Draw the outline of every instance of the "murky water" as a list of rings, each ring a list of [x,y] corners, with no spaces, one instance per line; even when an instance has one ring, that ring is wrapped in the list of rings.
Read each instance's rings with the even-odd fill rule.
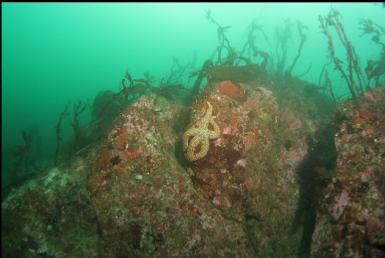
[[[361,171],[358,177],[366,182],[379,182],[368,178],[380,171],[383,147],[380,129],[385,127],[381,91],[385,81],[385,6],[381,3],[185,3],[111,3],[4,3],[2,7],[2,187],[4,196],[46,173],[55,167],[64,167],[80,158],[87,161],[83,166],[91,168],[86,181],[95,197],[89,203],[98,203],[96,220],[107,219],[98,213],[107,209],[135,214],[141,209],[151,212],[138,204],[128,211],[119,206],[113,209],[105,204],[95,191],[106,180],[122,192],[130,190],[107,180],[110,172],[124,176],[131,170],[134,182],[141,182],[150,176],[155,167],[170,169],[161,162],[167,156],[172,167],[184,167],[192,181],[190,188],[201,192],[201,197],[223,212],[223,218],[217,218],[187,190],[194,205],[187,209],[195,216],[204,217],[204,229],[216,228],[224,234],[229,229],[217,227],[216,223],[224,223],[235,230],[228,237],[235,242],[237,229],[245,252],[231,252],[219,239],[216,255],[226,257],[272,255],[274,241],[282,241],[284,249],[276,255],[309,255],[312,236],[316,223],[316,207],[325,187],[336,196],[332,219],[344,219],[343,212],[356,197],[353,187],[330,187],[336,168],[348,168],[353,171]],[[173,257],[167,240],[177,236],[151,233],[149,228],[135,224],[125,228],[126,220],[112,222],[131,232],[132,254],[123,255],[128,250],[106,251],[104,257]],[[176,257],[195,257],[212,252],[208,250],[194,251],[194,244],[206,241],[199,234],[183,229],[195,239],[174,246]],[[369,239],[379,251],[361,251],[364,247],[352,244],[354,250],[368,258],[383,254],[383,241]],[[260,179],[247,172],[242,175],[235,171],[251,170],[264,172],[275,171],[274,180],[259,186]],[[273,239],[278,233],[280,223],[297,238],[294,243]],[[275,219],[274,200],[282,205],[287,204],[290,223],[280,221],[283,212]],[[277,233],[268,240],[268,229],[257,227],[260,222],[275,224],[270,228]],[[271,213],[255,212],[257,205],[252,200],[261,205],[267,202]],[[345,160],[346,144],[351,144],[353,165]],[[239,229],[237,223],[260,230],[260,235]],[[158,200],[160,193],[132,186]],[[258,196],[269,196],[267,188],[272,189],[274,199],[262,201]],[[108,235],[109,226],[100,221],[103,234]],[[363,156],[363,152],[374,164],[353,157]],[[365,230],[382,227],[371,221]],[[175,198],[167,194],[164,198],[174,205]],[[166,226],[161,219],[151,227]],[[64,257],[64,251],[57,253],[51,257]],[[298,190],[283,190],[285,184]],[[312,253],[326,255],[320,248]],[[150,182],[163,181],[151,176]],[[145,152],[148,158],[138,162]],[[34,255],[46,253],[40,248]],[[180,178],[179,185],[189,184]],[[117,201],[112,193],[109,201]],[[252,185],[261,187],[259,193]],[[364,138],[357,141],[355,134]],[[238,203],[242,208],[233,208]],[[377,153],[376,158],[369,153]]]

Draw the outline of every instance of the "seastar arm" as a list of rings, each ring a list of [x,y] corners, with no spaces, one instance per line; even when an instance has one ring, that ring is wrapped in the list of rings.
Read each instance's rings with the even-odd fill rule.
[[[183,149],[185,150],[187,149],[189,145],[189,141],[190,137],[194,136],[196,133],[196,132],[195,128],[192,128],[188,130],[184,133],[183,138]]]
[[[207,125],[209,122],[211,118],[212,120],[212,106],[207,100],[208,109],[207,109],[205,114],[200,122],[200,126],[203,127]]]
[[[208,126],[210,125],[212,126],[212,130],[209,129],[208,132],[209,130],[209,139],[215,139],[219,137],[220,135],[220,129],[219,127],[213,119],[214,118],[211,118],[208,124]]]
[[[212,116],[212,105],[207,101],[208,107],[203,117],[195,123],[193,127],[186,131],[183,136],[183,149],[188,160],[193,161],[200,159],[206,156],[209,150],[209,140],[218,138],[220,135],[220,129],[214,120]],[[190,140],[191,136],[193,138]]]
[[[209,143],[208,139],[206,139],[199,137],[194,137],[191,141],[187,150],[187,157],[190,161],[194,161],[202,158],[206,156],[208,152],[209,148]],[[196,149],[200,144],[200,148],[199,152],[196,153]]]

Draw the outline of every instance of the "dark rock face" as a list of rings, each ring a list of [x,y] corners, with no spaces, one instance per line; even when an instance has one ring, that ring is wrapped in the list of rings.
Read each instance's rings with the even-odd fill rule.
[[[353,101],[348,101],[341,105],[339,114],[337,118],[338,131],[335,139],[338,156],[337,155],[336,175],[331,184],[327,186],[320,201],[315,232],[313,238],[312,257],[385,257],[385,176],[384,172],[385,156],[385,88],[381,87],[373,91],[369,91],[354,105]]]

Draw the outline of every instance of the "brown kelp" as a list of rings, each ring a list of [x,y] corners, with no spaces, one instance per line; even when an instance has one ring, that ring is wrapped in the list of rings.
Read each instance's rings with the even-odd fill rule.
[[[299,38],[299,42],[297,50],[295,55],[292,60],[290,65],[287,65],[288,61],[288,53],[290,44],[287,43],[293,39],[294,35],[293,31],[293,22],[289,19],[285,19],[283,26],[275,26],[275,41],[276,39],[275,48],[275,61],[274,59],[275,67],[272,63],[272,71],[279,75],[291,76],[292,72],[298,61],[302,53],[305,42],[307,37],[305,31],[308,27],[298,20],[295,22],[296,26],[296,30]],[[310,64],[307,69],[303,72],[296,77],[301,77],[307,74],[311,68]]]
[[[326,17],[319,16],[320,26],[324,35],[327,37],[328,43],[328,47],[329,53],[334,63],[336,68],[341,74],[341,75],[345,80],[347,84],[351,94],[354,99],[358,95],[363,94],[364,90],[365,83],[363,75],[356,52],[348,38],[346,34],[343,26],[340,20],[340,13],[336,10],[332,9]],[[347,67],[343,67],[343,62],[337,56],[332,35],[330,31],[331,26],[335,29],[339,39],[346,51],[346,55]]]
[[[236,54],[233,48],[230,43],[230,42],[225,33],[232,27],[230,26],[223,26],[218,23],[213,17],[210,9],[206,13],[206,19],[208,20],[212,23],[217,26],[218,47],[217,48],[217,64],[230,64],[230,65],[234,62],[236,58]],[[224,51],[227,51],[227,57],[224,58],[222,55]]]
[[[292,35],[292,25],[290,20],[286,19],[284,22],[284,26],[282,27],[276,26],[275,30],[276,42],[276,70],[279,74],[283,74],[284,72],[284,68],[286,63],[288,47],[288,42]]]
[[[360,23],[362,32],[361,37],[365,35],[372,35],[371,40],[380,47],[380,52],[378,60],[368,60],[365,70],[367,76],[368,82],[368,86],[370,83],[373,79],[375,82],[375,86],[379,86],[379,79],[385,75],[385,43],[381,40],[384,35],[385,37],[385,27],[379,25],[375,23],[369,19],[364,19],[360,21]]]
[[[292,62],[292,63],[286,71],[287,76],[288,75],[292,75],[291,74],[298,60],[301,55],[304,44],[306,40],[306,35],[304,32],[305,29],[308,29],[308,27],[306,26],[301,22],[297,20],[296,22],[298,34],[300,38],[300,42],[297,51],[297,53]]]
[[[8,159],[8,164],[4,168],[9,171],[9,178],[8,183],[4,184],[2,190],[3,195],[2,198],[4,199],[7,194],[14,188],[16,188],[35,176],[45,168],[41,162],[41,138],[37,130],[33,128],[26,130],[22,130],[21,134],[20,134],[22,141],[21,143],[12,147],[8,149],[3,149],[2,154],[4,158]]]
[[[79,116],[85,111],[87,107],[87,103],[82,101],[79,101],[73,104],[73,117],[71,122],[71,126],[73,129],[74,134],[73,145],[74,151],[78,150],[79,149],[84,146],[84,145],[87,141],[85,132],[81,126],[79,120]]]
[[[248,36],[246,41],[239,55],[240,57],[239,61],[236,63],[237,65],[242,61],[243,61],[248,65],[252,64],[252,59],[259,56],[262,57],[263,60],[261,64],[262,67],[265,68],[268,62],[270,54],[267,52],[259,49],[256,44],[256,38],[258,33],[262,34],[263,38],[268,42],[268,38],[264,30],[261,25],[258,25],[254,19],[250,26]],[[244,56],[245,52],[247,53],[246,58],[242,56]]]
[[[60,114],[55,128],[56,136],[56,149],[54,155],[54,164],[55,166],[58,165],[59,159],[60,149],[62,141],[62,125],[64,118],[68,115],[68,111],[69,105],[66,105],[66,106],[62,112]]]

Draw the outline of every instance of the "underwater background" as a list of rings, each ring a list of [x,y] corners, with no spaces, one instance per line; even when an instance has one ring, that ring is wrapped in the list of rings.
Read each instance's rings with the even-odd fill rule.
[[[328,101],[338,105],[367,91],[385,83],[385,43],[385,7],[384,3],[2,3],[2,188],[3,198],[28,180],[37,177],[44,171],[65,163],[98,141],[112,128],[117,128],[113,121],[117,114],[113,96],[126,97],[125,90],[132,88],[126,107],[130,106],[143,95],[152,91],[185,106],[197,109],[204,107],[193,99],[185,100],[183,93],[196,90],[195,83],[208,59],[219,66],[231,59],[231,50],[248,58],[231,63],[236,68],[241,62],[257,64],[272,78],[278,78],[275,85],[296,84],[305,87],[305,97],[298,97],[298,103],[315,92],[328,96]],[[309,169],[307,165],[308,157],[323,148],[332,149],[328,142],[323,146],[303,141],[303,145],[312,146],[310,153],[292,154],[286,158],[295,160],[296,156],[305,157],[296,172]],[[157,236],[151,234],[149,248],[144,242],[131,248],[136,250],[133,257],[148,257],[143,254],[145,248],[162,257],[161,251],[152,246],[158,241]],[[309,116],[324,121],[330,119],[332,103],[316,102],[318,114],[309,112]],[[243,103],[245,96],[232,84],[217,86],[225,93]],[[105,120],[99,135],[95,131],[95,122],[107,105],[111,105],[110,119]],[[303,234],[302,245],[307,256],[313,228]],[[369,115],[354,117],[356,125],[366,123],[375,116],[373,109]],[[371,93],[364,95],[374,104],[382,93]],[[348,201],[347,192],[342,191],[341,197],[336,201],[341,206]],[[333,30],[330,22],[335,18],[339,22],[343,31]],[[235,161],[237,169],[247,167],[245,157]],[[130,149],[127,160],[135,159],[139,155],[137,149]],[[180,135],[188,124],[183,117],[177,130]],[[195,164],[192,169],[199,180],[206,180]],[[275,113],[273,101],[266,104],[266,113]],[[344,78],[336,64],[342,65],[345,74],[353,74],[354,78]],[[208,198],[217,206],[225,205],[206,192]],[[291,130],[296,131],[295,119],[287,118]],[[384,128],[383,116],[374,122],[378,128]],[[134,90],[135,83],[145,86],[147,90]],[[232,134],[230,128],[221,128],[223,135]],[[364,132],[365,136],[377,135],[372,129]],[[170,90],[155,90],[162,85],[170,86]],[[211,79],[203,78],[201,91]],[[287,150],[296,144],[283,141]],[[354,92],[348,82],[358,82]],[[361,66],[362,74],[351,70]],[[253,91],[248,93],[259,100],[258,94]],[[327,131],[328,139],[333,138],[334,132]],[[311,191],[302,185],[300,193]],[[365,90],[357,88],[362,79]],[[267,114],[261,121],[271,123]],[[142,175],[135,175],[135,180],[143,181]],[[309,130],[316,136],[315,130],[312,123]],[[334,57],[331,53],[330,42],[333,42]],[[201,215],[198,209],[193,208],[192,213]],[[218,59],[218,51],[222,46],[223,53]],[[82,138],[88,131],[94,135]],[[134,235],[140,229],[130,228]],[[224,142],[215,141],[216,148]],[[347,41],[340,40],[342,35],[346,35]],[[324,98],[314,96],[314,102]],[[277,142],[288,135],[281,134]],[[379,246],[381,251],[384,247],[381,239]],[[348,112],[341,121],[352,115]],[[118,254],[111,251],[109,258]],[[175,152],[184,153],[181,149],[176,148]],[[333,216],[341,217],[338,210]],[[194,161],[194,157],[185,157],[190,161]],[[261,90],[266,96],[272,93]],[[374,250],[370,257],[377,257]],[[314,225],[314,221],[302,222]],[[306,215],[311,220],[316,216]],[[104,100],[109,96],[113,101]],[[291,117],[290,113],[281,116]],[[319,194],[311,192],[312,197]],[[363,127],[352,127],[357,130]]]
[[[39,158],[43,164],[52,164],[56,142],[54,129],[59,115],[67,104],[82,100],[92,101],[100,90],[119,90],[121,79],[127,69],[135,78],[147,72],[158,79],[167,76],[175,57],[183,64],[192,63],[197,68],[208,58],[212,56],[217,44],[217,28],[205,18],[206,11],[211,10],[220,23],[231,27],[228,31],[228,37],[236,49],[241,49],[247,37],[248,29],[252,21],[263,27],[266,37],[262,34],[258,35],[257,42],[259,48],[271,53],[275,52],[274,31],[277,25],[283,27],[287,18],[293,23],[298,20],[308,27],[306,31],[307,39],[300,58],[294,70],[294,74],[302,74],[311,64],[311,70],[301,78],[316,84],[323,65],[327,62],[328,55],[326,39],[319,29],[318,15],[323,15],[329,12],[330,8],[336,8],[341,12],[347,33],[355,47],[362,63],[377,56],[380,50],[368,37],[360,37],[359,20],[368,18],[381,24],[385,10],[379,3],[208,3],[110,3],[4,3],[2,11],[2,125],[2,153],[3,157],[2,170],[2,185],[6,184],[10,167],[10,148],[23,142],[21,132],[31,130],[39,137]],[[331,75],[336,94],[343,96],[349,91],[337,72]],[[288,47],[287,56],[294,57],[299,39],[297,35],[293,35],[289,42],[296,47]],[[71,129],[69,123],[63,123],[63,138],[71,137]],[[83,122],[88,120],[86,111],[81,118]],[[340,53],[344,54],[341,47]]]
[[[256,40],[259,48],[271,53],[275,53],[274,32],[277,25],[283,27],[287,18],[294,22],[298,20],[308,27],[306,31],[307,40],[303,47],[303,51],[293,73],[302,74],[311,64],[311,70],[301,78],[317,84],[322,67],[328,61],[327,42],[325,36],[320,32],[318,16],[327,14],[331,8],[336,8],[341,13],[346,30],[363,64],[368,60],[376,58],[380,50],[368,37],[360,37],[359,20],[368,18],[381,25],[385,11],[380,3],[228,3],[108,3],[3,3],[2,8],[2,145],[2,185],[6,184],[10,167],[10,147],[23,143],[21,135],[23,130],[33,130],[40,140],[39,157],[44,164],[52,164],[54,150],[56,145],[55,126],[59,115],[67,104],[82,100],[92,101],[99,91],[108,89],[116,91],[121,88],[121,79],[127,69],[135,78],[148,72],[157,79],[167,76],[176,57],[182,65],[194,62],[195,68],[200,67],[204,60],[211,57],[217,46],[217,28],[205,18],[206,11],[211,10],[220,24],[231,27],[228,31],[228,37],[236,49],[241,49],[247,37],[248,28],[253,20],[264,29],[267,39],[261,33]],[[336,94],[343,96],[349,91],[338,73],[332,73]],[[288,60],[296,54],[299,39],[293,26],[293,35],[289,42],[294,47],[288,47]],[[63,124],[63,138],[71,137],[71,129],[68,122]],[[87,111],[81,117],[82,121],[87,121]],[[341,47],[341,56],[345,54]]]

